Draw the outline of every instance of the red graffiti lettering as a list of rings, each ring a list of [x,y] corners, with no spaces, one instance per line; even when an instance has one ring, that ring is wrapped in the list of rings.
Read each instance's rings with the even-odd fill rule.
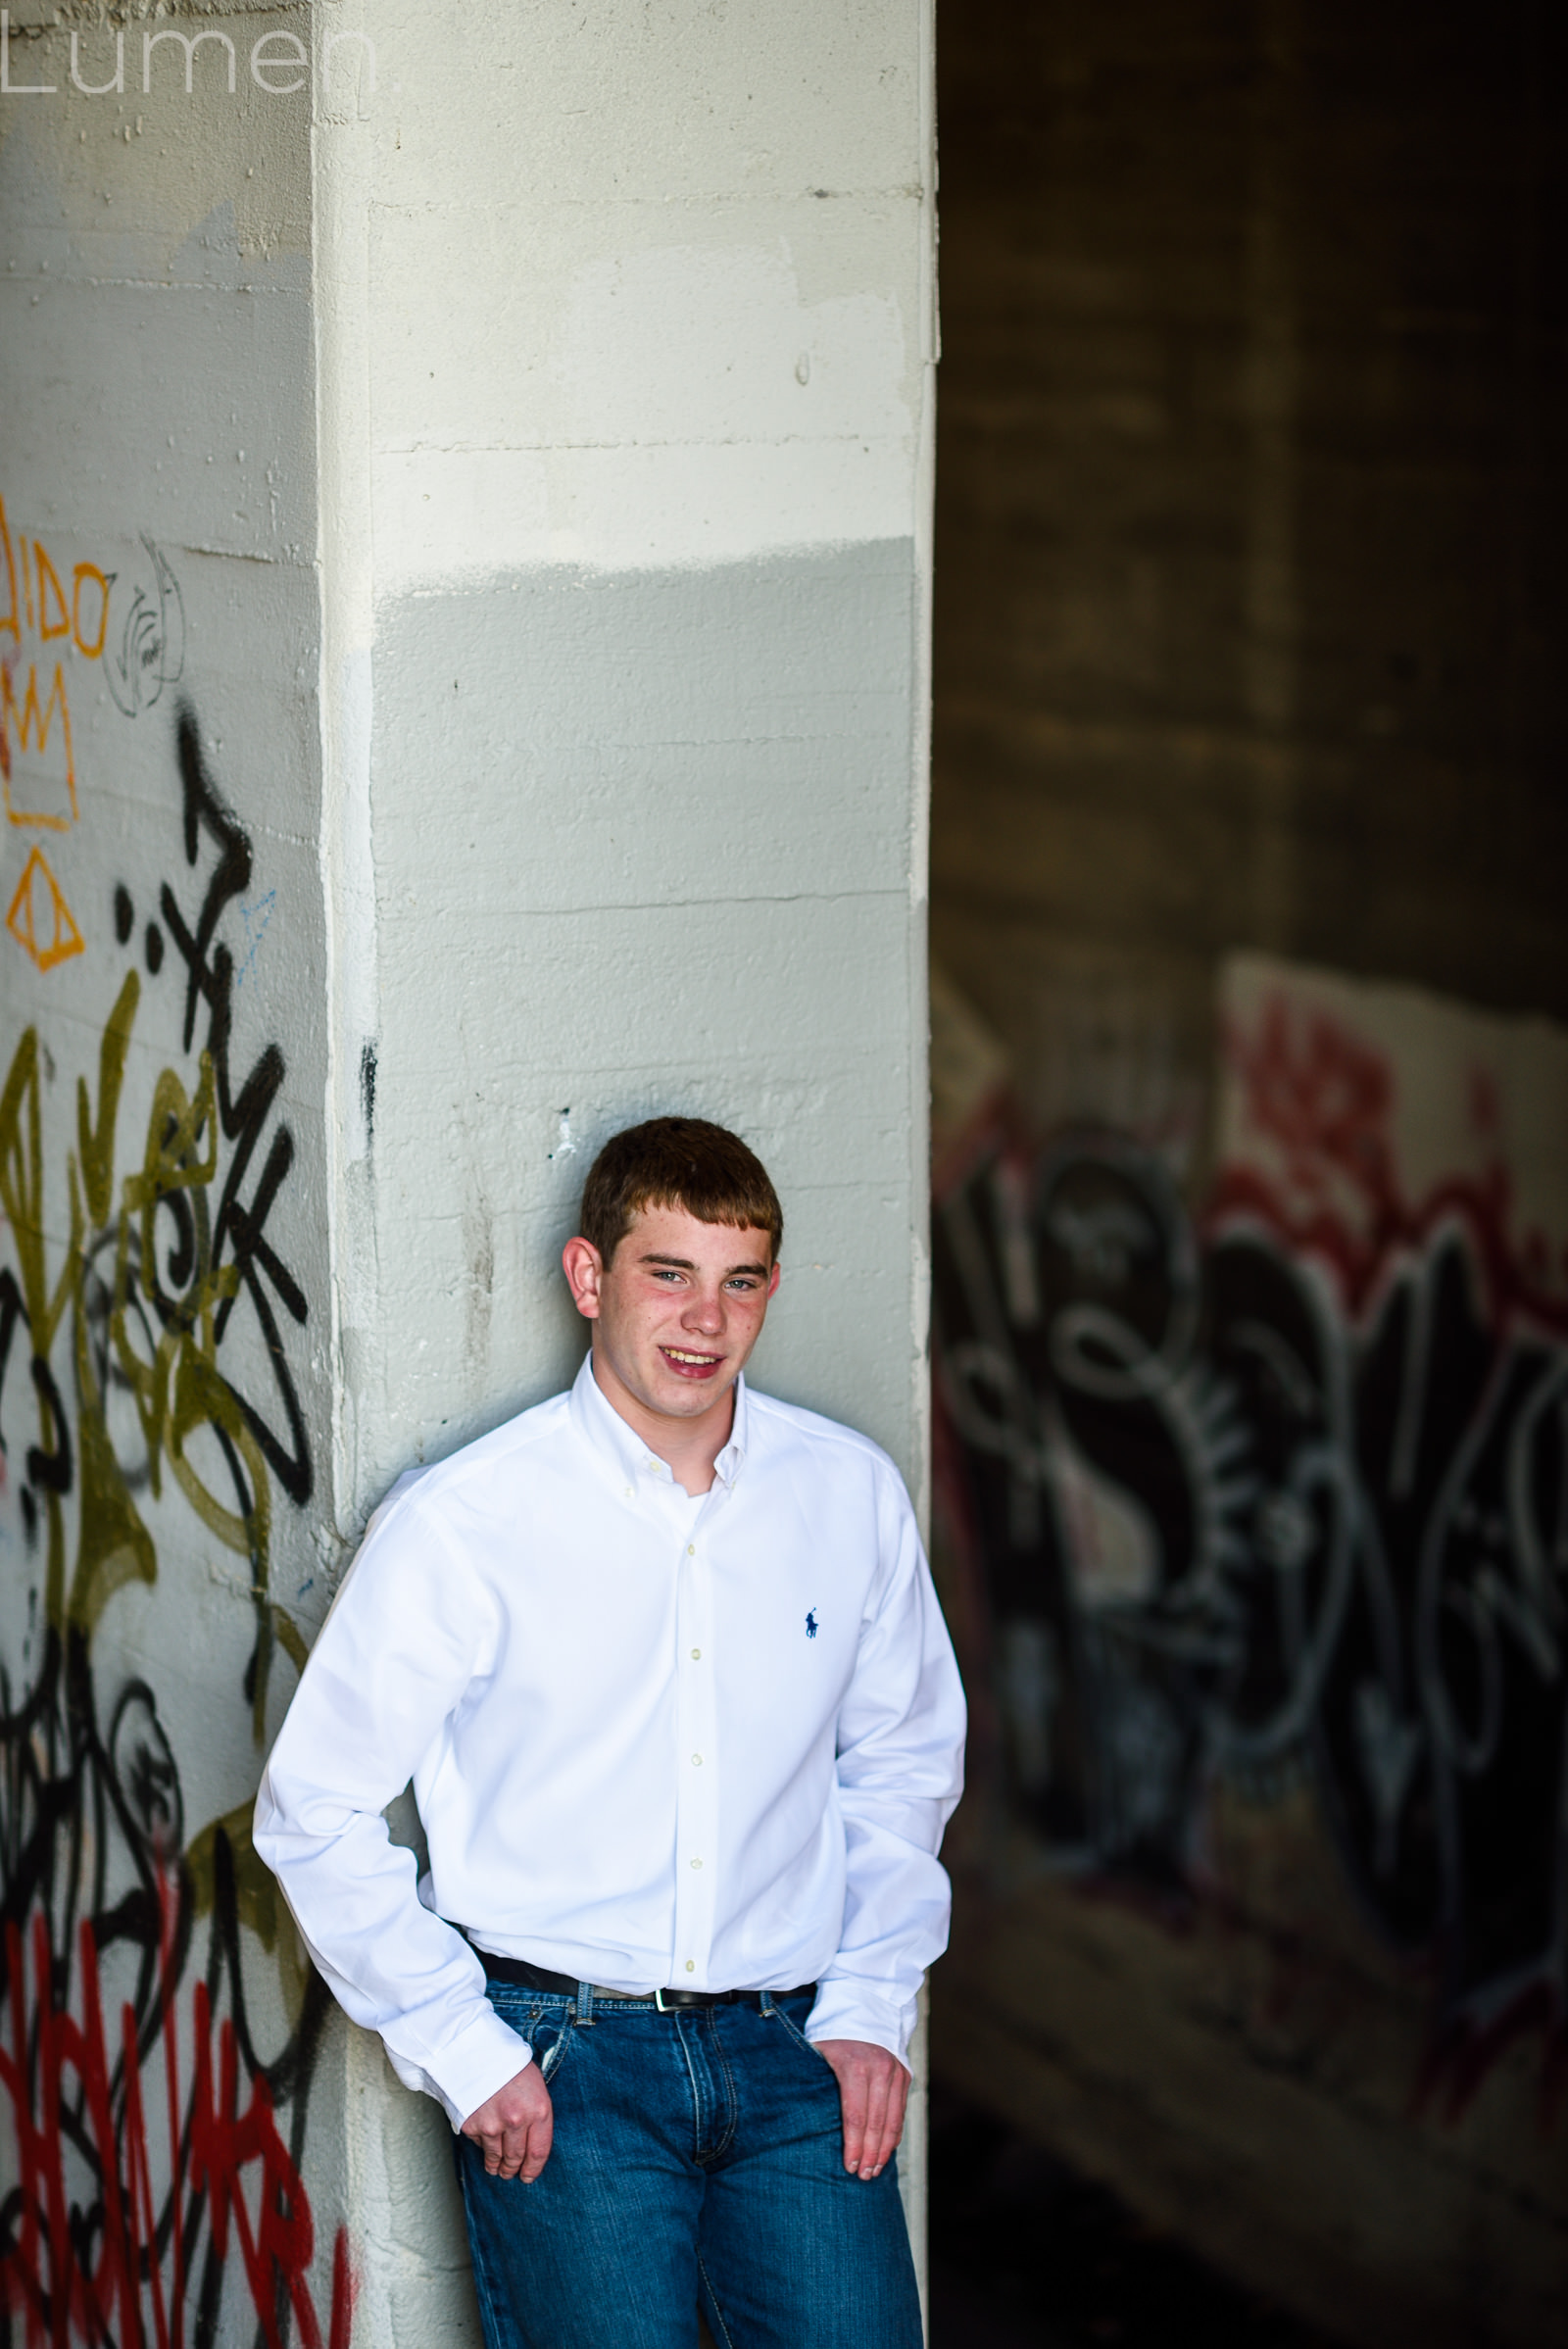
[[[1549,1283],[1549,1250],[1540,1233],[1513,1233],[1513,1188],[1506,1167],[1496,1159],[1481,1173],[1446,1177],[1416,1201],[1405,1197],[1390,1134],[1395,1084],[1386,1056],[1319,1010],[1305,1011],[1275,996],[1250,1034],[1232,1031],[1226,1049],[1242,1083],[1248,1127],[1274,1147],[1280,1166],[1275,1179],[1248,1163],[1222,1167],[1204,1223],[1213,1232],[1238,1213],[1258,1217],[1294,1251],[1330,1265],[1352,1314],[1367,1307],[1399,1251],[1422,1251],[1445,1221],[1463,1228],[1483,1284],[1488,1323],[1499,1333],[1522,1323],[1553,1338],[1568,1336],[1568,1298]],[[1478,1074],[1471,1112],[1479,1132],[1495,1123],[1494,1086]]]
[[[237,2032],[228,2016],[215,2024],[208,1984],[198,1980],[187,2008],[193,2060],[190,2098],[182,2111],[169,1900],[162,1943],[163,1986],[154,2037],[161,2045],[167,2143],[154,2147],[136,2013],[122,2003],[112,2062],[97,1941],[85,1921],[76,1933],[80,2016],[67,2011],[45,1917],[35,1912],[27,1937],[13,1921],[6,1933],[8,2043],[0,2042],[0,2093],[9,2103],[19,2177],[0,2265],[0,2306],[21,2318],[26,2349],[112,2342],[120,2349],[185,2349],[192,2277],[237,2256],[250,2305],[266,2349],[285,2349],[295,2329],[304,2349],[349,2349],[356,2286],[344,2228],[334,2237],[329,2313],[324,2330],[311,2285],[317,2229],[307,2190],[277,2126],[268,2078],[242,2067]]]

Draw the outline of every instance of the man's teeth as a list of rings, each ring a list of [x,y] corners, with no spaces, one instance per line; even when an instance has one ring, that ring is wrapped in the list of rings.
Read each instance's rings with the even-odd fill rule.
[[[668,1347],[662,1349],[673,1360],[699,1365],[705,1364],[716,1360],[716,1356],[707,1354],[691,1353]]]

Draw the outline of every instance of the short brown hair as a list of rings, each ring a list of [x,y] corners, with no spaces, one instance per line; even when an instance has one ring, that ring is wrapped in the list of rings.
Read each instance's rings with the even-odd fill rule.
[[[637,1215],[651,1207],[681,1209],[704,1223],[763,1230],[769,1236],[773,1260],[778,1258],[783,1229],[782,1211],[774,1187],[758,1157],[736,1135],[704,1119],[663,1115],[615,1134],[601,1150],[588,1174],[582,1199],[580,1230],[607,1265]]]

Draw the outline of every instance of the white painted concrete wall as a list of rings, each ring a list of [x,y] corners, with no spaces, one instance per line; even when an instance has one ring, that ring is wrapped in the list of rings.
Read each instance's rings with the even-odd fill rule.
[[[151,976],[143,933],[166,875],[184,902],[216,858],[185,864],[173,710],[188,695],[210,770],[253,841],[253,874],[224,905],[237,1076],[276,1043],[287,1077],[240,1192],[248,1199],[280,1118],[296,1148],[268,1221],[308,1311],[278,1320],[314,1465],[302,1501],[269,1470],[269,1597],[307,1638],[364,1515],[403,1464],[447,1449],[564,1381],[580,1347],[556,1268],[592,1150],[629,1118],[675,1107],[733,1123],[762,1151],[786,1201],[786,1273],[758,1380],[867,1429],[924,1485],[924,779],[932,335],[929,31],[921,5],[702,7],[333,6],[178,22],[234,41],[234,96],[220,40],[183,61],[165,43],[141,91],[141,45],[169,17],[126,27],[127,92],[89,98],[71,84],[72,22],[82,80],[111,77],[115,30],[28,4],[12,10],[11,77],[54,92],[0,97],[0,482],[14,535],[114,574],[110,629],[156,641],[163,562],[184,596],[184,665],[155,706],[122,717],[100,657],[69,653],[80,819],[64,832],[7,826],[6,904],[36,845],[79,916],[84,951],[41,971],[15,936],[3,948],[5,1052],[30,1024],[43,1047],[49,1263],[91,1304],[90,1243],[71,1237],[75,1075],[90,1081],[122,973],[142,963],[114,1182],[139,1167],[160,1069],[197,1090],[207,1005],[186,1045],[177,960]],[[440,2115],[396,2088],[376,2047],[329,2021],[318,2050],[298,2154],[318,2242],[301,2283],[327,2325],[340,2220],[361,2276],[360,2340],[475,2339]],[[258,1763],[243,1676],[257,1621],[251,1555],[226,1549],[170,1472],[155,1501],[118,1389],[97,1413],[157,1542],[157,1583],[125,1583],[93,1623],[91,1664],[110,1714],[131,1673],[148,1679],[182,1779],[187,1835],[245,1800]],[[13,1693],[26,1683],[33,1561],[22,1520],[24,1447],[42,1441],[19,1337],[0,1393],[7,1444],[0,1647]],[[262,1887],[246,1881],[237,1934],[250,2005],[281,2024],[300,1991]],[[294,36],[313,60],[303,93],[246,85],[256,40]],[[236,1307],[220,1367],[259,1387],[270,1357]],[[91,1445],[94,1398],[74,1395],[70,1311],[49,1358]],[[220,2277],[224,2340],[251,2323],[242,2278]],[[81,1478],[59,1501],[64,1555],[78,1539]],[[289,79],[286,37],[263,51],[262,80]],[[196,1430],[209,1482],[228,1473],[217,1437]],[[173,2038],[188,2070],[196,2026],[182,2006]],[[188,2007],[214,1909],[196,1918]],[[135,903],[123,945],[113,912],[120,883]],[[278,1650],[268,1717],[292,1680]]]
[[[930,389],[929,111],[922,13],[913,6],[609,7],[590,16],[498,4],[464,7],[438,43],[423,9],[376,12],[379,87],[351,205],[331,206],[352,133],[320,142],[337,313],[322,403],[323,462],[352,486],[374,567],[330,688],[343,714],[341,788],[368,796],[374,885],[342,932],[343,1128],[373,1174],[377,1288],[362,1275],[367,1355],[347,1489],[363,1501],[417,1443],[444,1447],[559,1382],[578,1343],[553,1271],[586,1159],[607,1131],[654,1106],[679,1106],[736,1120],[773,1165],[790,1210],[787,1282],[761,1376],[869,1427],[918,1477],[923,1140],[923,641]],[[365,1041],[377,1052],[374,1146],[348,1112]],[[363,678],[373,640],[368,779]]]

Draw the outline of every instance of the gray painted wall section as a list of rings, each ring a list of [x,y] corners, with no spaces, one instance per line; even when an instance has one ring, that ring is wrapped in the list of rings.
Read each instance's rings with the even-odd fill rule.
[[[664,1109],[710,1115],[743,1130],[772,1169],[787,1210],[786,1279],[755,1367],[760,1385],[858,1425],[891,1448],[918,1491],[921,1463],[913,1454],[910,1231],[922,1207],[923,1101],[911,1098],[912,918],[915,566],[908,541],[706,568],[612,575],[538,570],[382,605],[376,630],[372,796],[381,989],[372,1155],[378,1280],[403,1300],[363,1341],[361,1379],[378,1391],[379,1444],[358,1461],[363,1503],[418,1449],[438,1454],[567,1380],[583,1346],[557,1266],[593,1150],[619,1124]]]

